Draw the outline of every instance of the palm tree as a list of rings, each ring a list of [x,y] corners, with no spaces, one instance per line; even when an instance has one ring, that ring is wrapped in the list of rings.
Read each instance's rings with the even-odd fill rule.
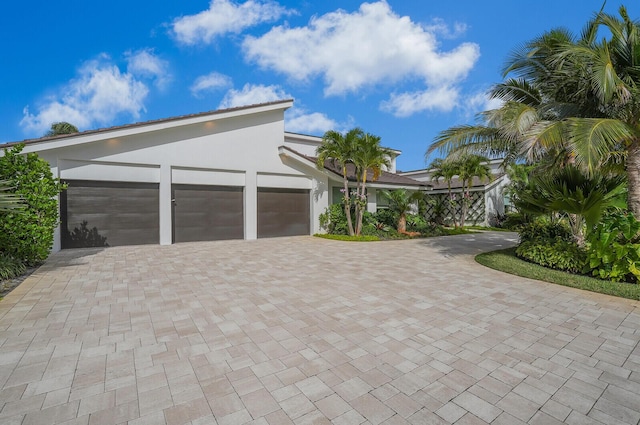
[[[437,150],[448,152],[459,150],[485,154],[514,154],[533,163],[545,157],[547,163],[564,165],[573,163],[590,176],[600,172],[617,172],[623,166],[628,181],[629,209],[636,215],[640,215],[640,25],[629,18],[626,8],[621,6],[618,17],[600,11],[588,22],[579,39],[564,30],[553,30],[526,44],[512,54],[505,69],[505,75],[513,73],[520,77],[494,87],[490,95],[505,102],[501,108],[483,113],[484,123],[480,125],[455,127],[441,133],[429,148],[428,153]]]
[[[411,209],[422,197],[422,193],[418,192],[409,193],[406,189],[398,189],[391,191],[385,190],[381,192],[385,198],[389,201],[389,209],[398,215],[397,228],[398,233],[407,233],[406,226],[406,218]]]
[[[582,172],[577,166],[571,164],[552,173],[533,175],[529,177],[529,185],[518,193],[518,208],[524,211],[536,214],[542,213],[563,213],[567,215],[572,233],[580,245],[584,245],[584,229],[590,232],[598,222],[605,211],[612,208],[619,209],[625,208],[626,183],[624,176],[617,176],[609,177],[598,174],[590,176]]]
[[[389,167],[392,153],[389,149],[385,148],[380,145],[380,137],[367,133],[362,133],[358,138],[356,147],[353,158],[353,162],[355,166],[357,183],[355,204],[357,220],[355,234],[360,235],[362,229],[363,217],[367,202],[367,195],[366,186],[369,173],[371,173],[371,181],[376,181],[382,173],[384,167]]]
[[[316,165],[318,169],[323,169],[326,160],[330,160],[341,169],[343,180],[343,205],[348,224],[348,229],[349,235],[354,236],[354,230],[351,213],[351,198],[349,193],[347,164],[353,164],[357,143],[365,133],[359,128],[354,128],[345,134],[332,130],[326,132],[323,136],[321,145],[317,147],[316,154],[317,158]]]
[[[454,227],[457,227],[457,224],[455,210],[455,203],[452,196],[452,192],[451,183],[454,177],[459,174],[458,163],[449,159],[436,158],[428,167],[431,172],[431,180],[435,180],[437,182],[442,178],[447,183],[448,193],[448,203],[454,223]]]
[[[45,137],[78,133],[79,131],[77,127],[67,122],[57,122],[52,124],[50,129],[45,135]]]
[[[471,196],[470,191],[473,184],[473,179],[477,178],[481,181],[490,180],[492,176],[490,167],[487,165],[488,159],[478,155],[464,155],[457,160],[459,173],[459,178],[463,183],[463,198],[460,222],[461,227],[464,227],[466,218],[471,201]]]

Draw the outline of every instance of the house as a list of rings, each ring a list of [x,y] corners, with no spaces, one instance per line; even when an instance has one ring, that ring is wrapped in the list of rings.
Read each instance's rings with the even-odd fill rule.
[[[49,162],[53,174],[69,185],[59,198],[61,223],[55,234],[54,250],[77,247],[152,244],[166,245],[178,242],[231,239],[243,239],[312,234],[320,231],[319,216],[335,198],[335,188],[342,187],[342,176],[329,166],[321,170],[316,168],[314,154],[322,138],[284,132],[284,111],[293,105],[292,99],[214,111],[25,141],[24,153],[34,152]],[[422,183],[395,174],[395,158],[400,152],[395,150],[392,165],[369,190],[369,211],[377,209],[377,189],[402,187],[416,189],[423,187]]]
[[[508,176],[501,167],[503,162],[500,158],[487,163],[491,171],[492,177],[490,181],[481,181],[477,178],[473,179],[470,192],[471,202],[466,222],[488,226],[496,224],[496,220],[499,216],[504,215],[509,203],[508,197],[504,193],[505,188],[510,182]],[[445,221],[451,221],[454,214],[452,203],[448,202],[449,194],[448,184],[441,179],[437,181],[432,180],[432,170],[424,169],[399,173],[399,175],[423,182],[429,182],[433,185],[432,189],[428,194],[432,201],[428,207],[427,214],[433,220],[437,214]],[[456,175],[451,182],[451,191],[454,198],[462,196],[463,190],[463,183]]]

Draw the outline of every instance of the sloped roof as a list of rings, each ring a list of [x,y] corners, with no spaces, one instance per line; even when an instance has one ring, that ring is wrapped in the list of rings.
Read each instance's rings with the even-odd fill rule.
[[[476,177],[473,178],[472,183],[472,189],[484,188],[486,186],[505,175],[505,173],[493,174],[491,180],[485,179],[481,180]],[[448,185],[446,181],[442,178],[437,181],[435,180],[430,181],[434,190],[448,189]],[[463,187],[463,181],[458,178],[459,177],[454,177],[451,182],[451,189],[459,189]]]
[[[168,123],[187,119],[226,114],[249,109],[287,103],[293,101],[290,99],[275,101],[230,108],[216,110],[198,113],[177,116],[128,124],[117,126],[88,130],[76,133],[43,137],[8,143],[0,144],[0,147],[4,148],[19,144],[31,144],[61,139],[104,133],[116,130],[123,130],[157,124]]]
[[[373,174],[370,170],[367,175],[367,181],[381,184],[385,184],[401,186],[413,186],[417,189],[422,188],[428,188],[432,186],[430,183],[422,182],[398,174],[382,171],[382,173],[377,180],[373,181]],[[328,159],[324,164],[324,168],[342,178],[342,170],[339,165]],[[285,145],[283,148],[294,153],[300,157],[304,158],[312,164],[316,164],[317,158],[303,154]],[[355,167],[353,164],[347,164],[347,177],[349,181],[356,182]]]

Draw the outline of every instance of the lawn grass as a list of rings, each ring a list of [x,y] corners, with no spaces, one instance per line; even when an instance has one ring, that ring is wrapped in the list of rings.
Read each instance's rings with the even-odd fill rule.
[[[473,225],[471,226],[465,226],[465,229],[479,230],[484,231],[495,231],[508,232],[512,232],[513,230],[505,228],[494,227],[490,226],[485,226]]]
[[[602,280],[586,276],[578,275],[556,270],[549,269],[538,265],[527,262],[516,257],[515,247],[479,254],[474,259],[479,263],[490,268],[519,276],[589,291],[635,300],[640,300],[640,285],[636,284],[620,283]]]
[[[381,239],[377,236],[362,235],[358,236],[341,235],[329,234],[314,234],[314,236],[327,239],[344,241],[361,242],[365,242],[378,241]]]

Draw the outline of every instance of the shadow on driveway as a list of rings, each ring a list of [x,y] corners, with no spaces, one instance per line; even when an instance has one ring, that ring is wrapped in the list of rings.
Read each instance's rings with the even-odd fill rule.
[[[517,245],[518,239],[517,233],[511,232],[482,231],[482,232],[459,235],[444,237],[437,237],[424,239],[422,244],[436,250],[445,257],[452,257],[464,255],[475,255],[484,252],[508,248]]]

